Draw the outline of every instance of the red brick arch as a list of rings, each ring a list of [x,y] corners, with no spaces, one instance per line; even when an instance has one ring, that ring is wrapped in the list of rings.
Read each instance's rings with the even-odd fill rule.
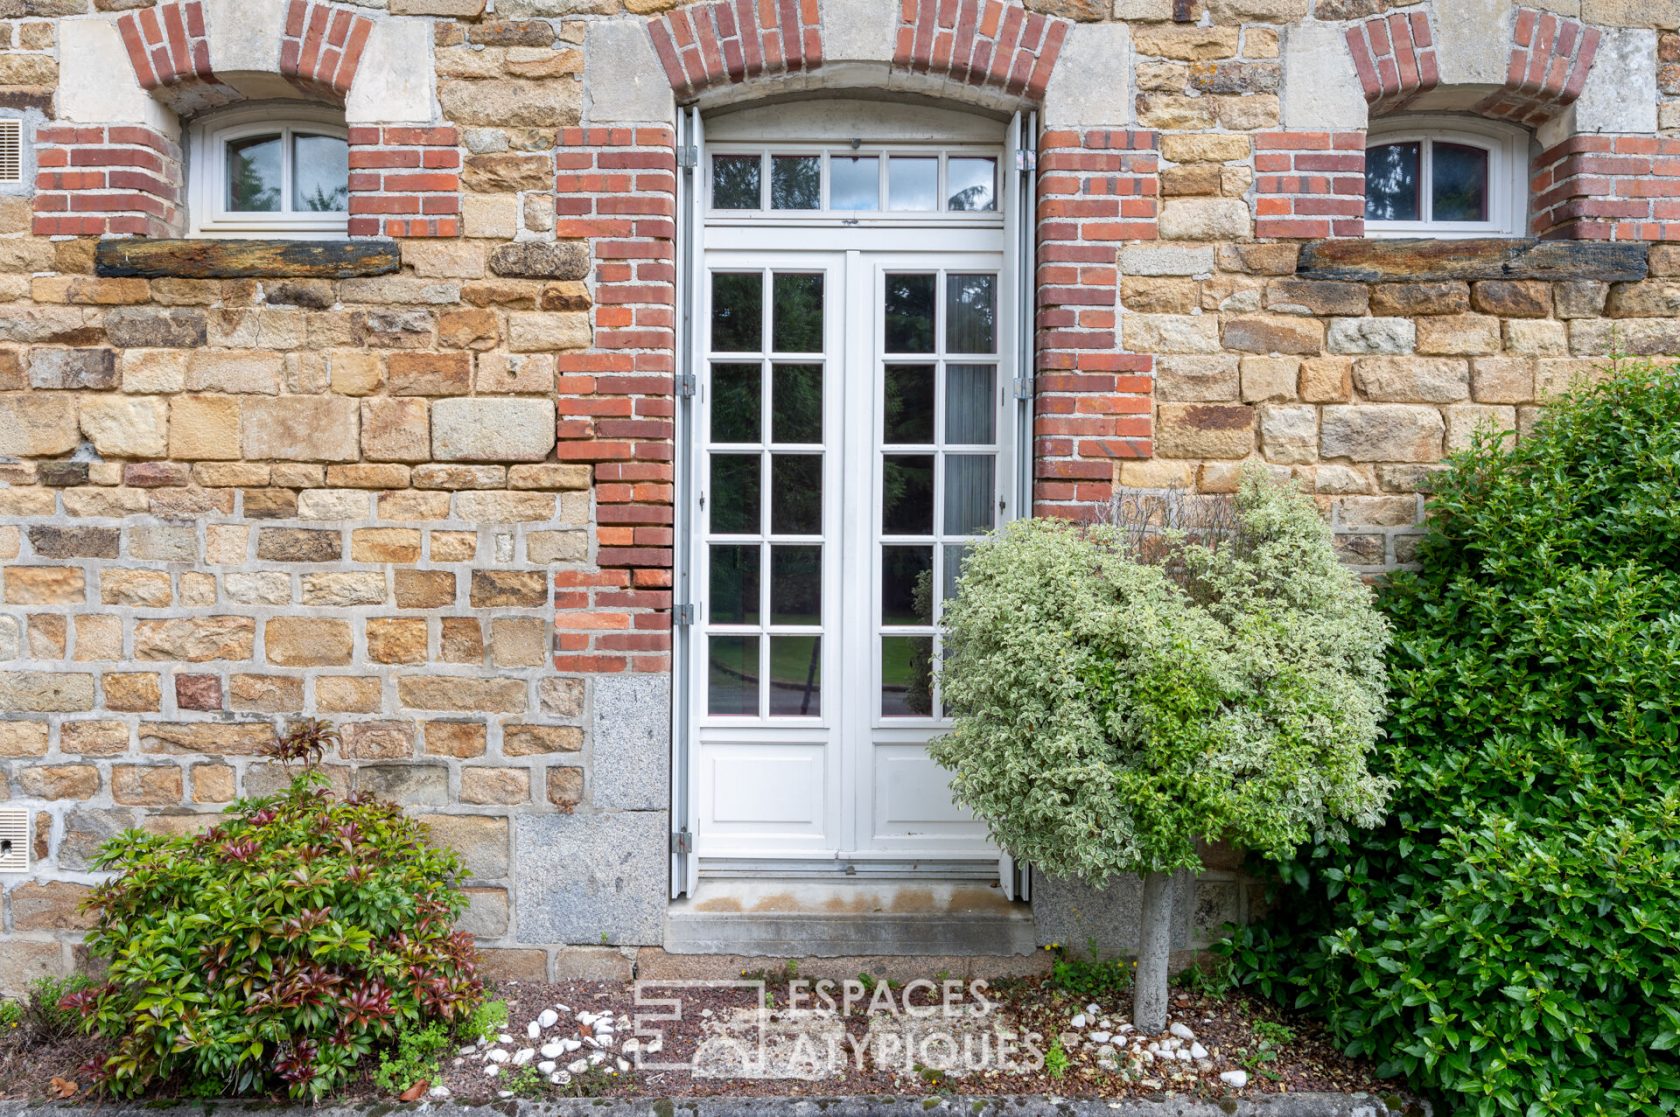
[[[1533,126],[1549,121],[1581,95],[1601,39],[1600,31],[1577,20],[1528,7],[1516,11],[1503,86],[1476,105],[1479,114]],[[1371,18],[1346,30],[1346,38],[1366,98],[1375,113],[1402,108],[1440,84],[1434,33],[1425,9]]]
[[[1029,11],[1011,0],[901,0],[892,63],[895,69],[978,88],[987,88],[1029,101],[1041,100],[1070,25],[1066,20]],[[693,100],[710,90],[732,86],[755,78],[815,70],[823,66],[824,56],[819,0],[714,0],[670,12],[648,23],[653,44],[679,101]]]

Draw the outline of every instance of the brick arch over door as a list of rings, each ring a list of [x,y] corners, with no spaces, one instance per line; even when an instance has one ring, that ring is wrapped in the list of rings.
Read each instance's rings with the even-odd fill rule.
[[[1526,7],[1517,9],[1509,43],[1488,42],[1487,51],[1503,51],[1504,83],[1475,106],[1477,113],[1534,127],[1552,119],[1580,97],[1597,54],[1602,32],[1575,19]],[[1346,29],[1346,39],[1366,99],[1374,112],[1387,112],[1405,107],[1440,84],[1436,39],[1426,8],[1371,18]]]
[[[895,71],[990,90],[1034,104],[1042,99],[1070,25],[1066,20],[1025,10],[1020,4],[1003,0],[900,0],[894,32],[891,65]],[[819,70],[825,59],[820,0],[715,0],[668,12],[648,24],[654,47],[679,101],[692,101],[712,90],[734,86],[754,79]]]

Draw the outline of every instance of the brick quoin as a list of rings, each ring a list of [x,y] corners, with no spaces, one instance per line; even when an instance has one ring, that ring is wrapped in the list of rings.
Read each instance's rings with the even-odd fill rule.
[[[452,126],[367,126],[355,126],[349,130],[350,204],[349,233],[352,237],[446,238],[461,235],[461,177],[462,159],[458,130]]]
[[[1119,272],[1116,257],[1122,242],[1155,240],[1158,234],[1159,169],[1158,136],[1152,131],[1101,130],[1045,132],[1040,142],[1037,271],[1037,392],[1034,445],[1036,514],[1080,516],[1111,499],[1117,461],[1151,457],[1153,426],[1153,356],[1125,352],[1117,328]]]
[[[342,101],[351,88],[373,27],[372,19],[348,8],[321,3],[316,0],[290,0],[283,32],[280,60],[280,73],[305,92]]]
[[[1365,134],[1361,132],[1325,132],[1283,131],[1257,134],[1254,138],[1256,235],[1263,238],[1304,239],[1363,236],[1365,204]]]
[[[594,466],[596,507],[596,572],[562,572],[556,576],[557,670],[582,673],[659,672],[670,670],[674,503],[675,247],[676,188],[675,135],[669,127],[562,128],[556,161],[557,237],[588,240],[593,263],[592,348],[559,354],[559,461]]]
[[[36,236],[177,236],[183,227],[182,196],[182,155],[179,146],[153,129],[130,125],[47,125],[36,131],[37,169],[32,228]]]
[[[1680,139],[1640,136],[1594,134],[1574,136],[1536,156],[1532,178],[1533,232],[1546,238],[1636,241],[1680,240]]]

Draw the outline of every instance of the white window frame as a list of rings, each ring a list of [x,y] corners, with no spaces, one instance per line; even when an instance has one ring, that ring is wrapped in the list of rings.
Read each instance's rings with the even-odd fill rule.
[[[1367,238],[1428,237],[1442,239],[1488,237],[1519,237],[1527,235],[1529,201],[1528,134],[1517,127],[1490,121],[1456,117],[1405,115],[1373,122],[1367,134],[1366,150],[1396,143],[1420,142],[1420,220],[1393,221],[1366,219]],[[1448,143],[1477,148],[1488,153],[1488,220],[1479,222],[1435,221],[1432,217],[1431,178],[1434,143]]]
[[[953,143],[938,145],[897,143],[889,141],[849,146],[839,143],[775,142],[765,144],[719,143],[706,148],[702,184],[705,220],[711,226],[747,225],[761,228],[767,225],[806,226],[922,227],[949,224],[959,226],[1002,227],[1004,223],[1003,179],[1007,172],[1002,151],[997,144]],[[820,210],[769,209],[772,158],[782,156],[821,156]],[[939,208],[934,210],[887,210],[889,158],[934,158],[938,163],[936,198]],[[852,156],[878,158],[880,209],[854,211],[831,208],[831,160]],[[712,205],[713,163],[717,156],[760,158],[760,206],[754,209],[720,209]],[[946,209],[950,159],[966,157],[995,159],[994,209],[961,211]]]
[[[254,105],[214,114],[194,123],[189,133],[188,196],[191,235],[211,237],[258,236],[281,239],[308,239],[347,235],[349,214],[286,211],[258,213],[227,210],[227,144],[247,137],[279,132],[284,136],[281,192],[288,205],[292,194],[292,133],[299,132],[349,139],[342,111],[320,106],[283,103]]]

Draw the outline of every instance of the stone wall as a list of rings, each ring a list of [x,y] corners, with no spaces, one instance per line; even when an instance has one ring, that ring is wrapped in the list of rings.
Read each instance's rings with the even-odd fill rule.
[[[1302,482],[1322,502],[1350,562],[1373,573],[1407,561],[1436,463],[1481,423],[1521,431],[1547,396],[1615,352],[1680,354],[1680,260],[1661,241],[1680,225],[1680,7],[1621,0],[816,0],[756,5],[626,0],[146,0],[0,0],[0,114],[25,120],[26,183],[0,187],[0,804],[29,813],[33,868],[0,880],[0,992],[73,963],[90,850],[126,825],[185,830],[278,778],[256,749],[291,717],[323,716],[344,726],[333,778],[406,802],[468,860],[474,930],[499,974],[624,973],[635,950],[660,944],[668,849],[679,99],[709,108],[774,96],[922,97],[992,113],[1039,112],[1036,496],[1040,511],[1082,515],[1123,487],[1228,490],[1242,464],[1259,461]],[[349,243],[215,251],[164,241],[189,227],[183,137],[201,111],[280,97],[342,108],[354,159]],[[1492,116],[1532,130],[1534,230],[1561,243],[1380,247],[1363,242],[1363,139],[1373,116],[1416,109]],[[1036,903],[1048,935],[1119,909],[1050,887]],[[1180,889],[1199,913],[1246,910],[1230,864],[1206,892]]]

